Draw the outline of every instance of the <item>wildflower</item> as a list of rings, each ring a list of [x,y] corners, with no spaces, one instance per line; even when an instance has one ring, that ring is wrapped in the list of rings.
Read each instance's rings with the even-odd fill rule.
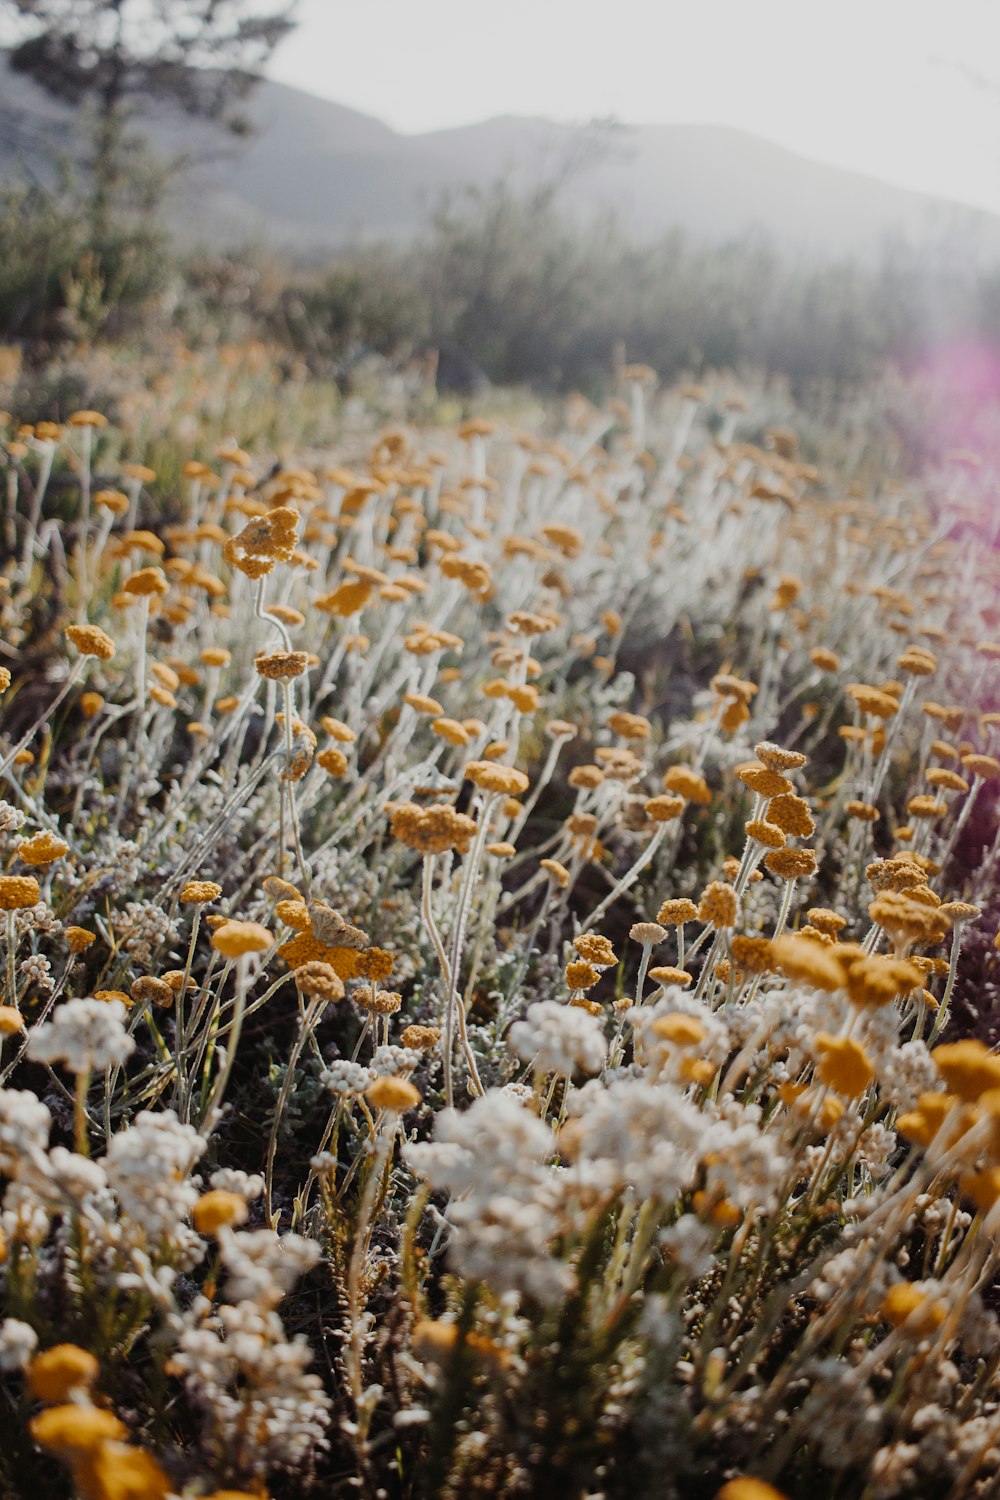
[[[125,992],[114,989],[97,989],[93,998],[102,1004],[120,1003],[127,1010],[131,1009],[133,1001],[130,995]]]
[[[1000,779],[1000,761],[994,757],[980,754],[969,753],[961,756],[961,763],[970,774],[983,780],[993,780]]]
[[[5,1318],[0,1324],[0,1371],[7,1373],[24,1369],[33,1355],[38,1343],[37,1332],[28,1324],[16,1318]]]
[[[846,974],[843,965],[829,950],[818,943],[800,936],[783,936],[772,940],[771,951],[778,970],[790,978],[797,979],[816,989],[834,991],[843,987],[846,981]]]
[[[732,927],[736,920],[738,905],[738,897],[735,889],[725,882],[713,881],[702,891],[698,909],[698,916],[700,920],[716,928],[725,928]]]
[[[764,856],[764,863],[769,872],[784,880],[791,880],[814,874],[817,868],[816,854],[811,850],[795,848],[791,849],[787,848],[773,851]]]
[[[657,923],[647,922],[641,922],[632,925],[629,931],[630,940],[652,947],[664,941],[668,935],[665,929]]]
[[[616,964],[618,960],[610,941],[602,935],[593,933],[585,933],[574,939],[573,946],[582,959],[600,967],[607,967]]]
[[[138,1004],[151,1004],[168,1010],[174,1002],[174,990],[166,980],[153,976],[142,976],[134,981],[130,989],[130,998]]]
[[[317,764],[333,778],[340,778],[346,773],[349,764],[348,759],[344,752],[334,747],[327,747],[316,755]]]
[[[125,1007],[118,1000],[105,1004],[95,998],[67,1000],[55,1010],[52,1020],[32,1029],[28,1044],[28,1054],[33,1060],[46,1063],[62,1062],[72,1073],[84,1074],[124,1063],[135,1049],[135,1042],[124,1030]]]
[[[409,692],[404,695],[404,700],[413,710],[419,714],[438,717],[443,715],[443,707],[439,701],[430,696],[414,692]]]
[[[21,811],[4,800],[0,799],[0,832],[18,832],[26,821],[26,815]]]
[[[320,998],[327,1002],[332,1002],[342,999],[345,993],[344,982],[329,964],[313,960],[298,966],[295,970],[295,982],[302,993],[312,998]]]
[[[806,912],[808,922],[820,932],[835,939],[847,924],[847,919],[835,912],[827,908],[811,907]]]
[[[748,838],[763,847],[774,849],[782,849],[785,843],[785,836],[780,827],[764,819],[759,818],[748,821],[745,825],[745,830]]]
[[[423,853],[430,854],[453,850],[461,854],[467,853],[476,829],[475,821],[445,804],[436,804],[424,810],[414,803],[400,803],[393,806],[390,816],[390,825],[394,838]]]
[[[930,1334],[945,1321],[947,1314],[947,1305],[927,1291],[927,1284],[899,1282],[889,1288],[882,1301],[879,1314],[890,1326],[898,1328],[905,1326],[917,1335]]]
[[[771,939],[737,934],[731,940],[730,949],[734,963],[743,971],[756,974],[773,972],[774,962]]]
[[[123,1218],[132,1221],[155,1244],[160,1238],[176,1244],[180,1226],[188,1219],[198,1198],[198,1188],[189,1180],[189,1174],[205,1149],[206,1142],[193,1127],[180,1122],[172,1110],[144,1111],[133,1117],[130,1126],[112,1136],[103,1162],[108,1181],[120,1204]]]
[[[272,681],[288,681],[302,675],[308,670],[309,661],[306,652],[286,651],[266,653],[262,652],[257,654],[254,659],[255,669],[260,676]]]
[[[920,986],[922,972],[914,963],[878,955],[872,955],[851,961],[847,973],[846,988],[852,1003],[861,1008],[879,1008]]]
[[[213,932],[211,940],[213,947],[229,960],[237,959],[249,954],[264,951],[272,945],[273,936],[269,930],[258,923],[232,920],[225,922]]]
[[[338,742],[343,743],[353,743],[357,737],[353,730],[341,720],[326,715],[321,718],[320,724],[326,734]],[[440,708],[435,711],[440,712]]]
[[[565,969],[565,977],[567,985],[574,990],[586,990],[593,987],[601,979],[600,971],[591,963],[581,960],[568,963]]]
[[[181,904],[201,905],[215,901],[222,893],[222,886],[212,881],[189,881],[181,889],[178,899]]]
[[[68,852],[69,846],[66,842],[50,832],[45,830],[18,844],[17,853],[18,859],[30,865],[46,865],[60,858]]]
[[[694,903],[687,898],[676,898],[663,902],[657,914],[657,922],[670,926],[681,926],[688,922],[696,920],[698,916],[698,910]]]
[[[544,1073],[555,1073],[570,1079],[576,1072],[597,1073],[606,1061],[606,1049],[601,1022],[584,1011],[552,1001],[539,1001],[528,1008],[525,1018],[514,1023],[508,1035],[508,1047],[515,1056]],[[569,968],[590,967],[573,964]]]
[[[89,1351],[72,1344],[62,1344],[51,1348],[36,1356],[26,1368],[27,1387],[35,1399],[54,1405],[65,1401],[74,1392],[86,1392],[95,1384],[100,1371],[99,1362]]]
[[[813,1040],[820,1059],[816,1069],[817,1076],[825,1083],[847,1097],[857,1096],[871,1083],[875,1075],[875,1070],[867,1053],[861,1044],[851,1038],[839,1037],[823,1032],[817,1032]]]
[[[439,1042],[441,1035],[440,1027],[411,1024],[405,1028],[401,1034],[400,1040],[403,1047],[420,1052],[432,1050]]]
[[[0,875],[0,910],[7,911],[21,910],[32,907],[40,901],[41,891],[38,882],[34,877],[22,876]]]
[[[652,730],[651,722],[643,716],[620,710],[609,715],[608,726],[614,734],[628,740],[644,740],[649,738]]]
[[[650,978],[656,983],[664,987],[675,985],[685,988],[693,982],[693,977],[688,971],[672,966],[656,966],[650,968],[648,972]]]
[[[246,1221],[248,1214],[245,1198],[240,1194],[222,1189],[214,1189],[202,1194],[196,1202],[192,1211],[192,1224],[201,1235],[215,1236],[221,1228],[241,1225]]]
[[[966,1039],[937,1047],[931,1055],[935,1068],[950,1092],[969,1103],[975,1103],[982,1094],[1000,1087],[1000,1058],[975,1039]]]
[[[358,1096],[366,1091],[375,1076],[371,1069],[360,1064],[346,1060],[336,1060],[320,1074],[320,1082],[333,1093],[343,1097]]]
[[[852,697],[861,712],[879,718],[890,718],[898,712],[899,705],[896,699],[885,692],[866,684],[848,684],[844,690]]]
[[[29,1422],[29,1431],[40,1447],[72,1461],[97,1452],[104,1442],[127,1438],[127,1430],[123,1423],[109,1411],[94,1406],[73,1403],[52,1406],[36,1416]]]
[[[565,890],[569,883],[569,872],[561,862],[547,858],[540,861],[540,868],[544,869],[552,882]]]
[[[567,779],[570,785],[579,789],[593,789],[602,784],[604,780],[604,773],[598,765],[580,765],[571,770]]]
[[[658,795],[646,800],[643,806],[646,815],[652,822],[661,823],[671,821],[681,815],[686,804],[683,797],[675,795]]]
[[[376,1109],[397,1113],[403,1113],[415,1107],[422,1100],[418,1090],[406,1080],[393,1077],[376,1077],[366,1090],[365,1095],[370,1105]]]
[[[666,791],[677,795],[688,801],[707,806],[712,801],[712,794],[704,778],[698,773],[678,764],[669,768],[663,775],[663,784]]]
[[[163,571],[157,567],[147,567],[138,570],[129,577],[122,586],[123,593],[131,596],[144,597],[163,596],[169,589],[169,583]]]
[[[765,766],[761,763],[754,762],[737,768],[736,775],[747,787],[758,795],[770,798],[793,791],[793,784],[788,778],[776,771]]]
[[[807,757],[800,752],[789,750],[769,741],[761,741],[754,746],[754,752],[758,760],[770,771],[781,773],[802,768],[807,762]]]
[[[741,1476],[728,1482],[717,1492],[715,1500],[788,1500],[784,1494],[766,1482],[747,1476]]]
[[[498,794],[509,796],[522,794],[529,788],[529,779],[524,773],[513,767],[498,765],[485,761],[472,761],[465,766],[464,776],[482,789]]]
[[[683,1013],[675,1012],[655,1017],[648,1029],[657,1037],[676,1046],[689,1047],[698,1045],[704,1041],[707,1035],[706,1027],[697,1017]]]
[[[131,1500],[138,1495],[144,1500],[170,1500],[174,1487],[159,1463],[143,1449],[123,1443],[109,1440],[102,1443],[89,1461],[87,1466],[102,1500]]]
[[[774,797],[770,800],[767,810],[767,821],[777,827],[785,834],[792,837],[810,837],[815,830],[815,825],[806,801],[792,792]]]

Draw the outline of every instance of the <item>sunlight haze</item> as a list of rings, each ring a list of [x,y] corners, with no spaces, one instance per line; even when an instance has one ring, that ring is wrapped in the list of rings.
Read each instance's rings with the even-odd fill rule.
[[[279,49],[269,71],[273,78],[376,116],[402,132],[425,132],[508,113],[577,121],[611,116],[627,123],[711,122],[746,130],[810,157],[879,177],[900,186],[1000,211],[1000,6],[986,0],[845,0],[833,7],[800,0],[662,0],[618,0],[614,6],[589,0],[507,0],[503,6],[478,0],[300,0],[298,28]]]

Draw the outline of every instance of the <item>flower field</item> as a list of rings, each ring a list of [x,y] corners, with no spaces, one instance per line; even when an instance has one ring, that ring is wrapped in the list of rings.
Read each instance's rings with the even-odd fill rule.
[[[375,401],[334,419],[291,374],[284,396],[260,349],[193,372],[192,363],[54,423],[17,409],[0,426],[0,949],[0,1366],[6,1415],[0,1494],[99,1500],[472,1496],[647,1497],[663,1500],[949,1500],[996,1495],[1000,1447],[1000,998],[1000,822],[1000,613],[992,474],[971,452],[952,452],[914,476],[875,405],[799,412],[779,385],[723,377],[668,389],[644,366],[627,367],[605,407],[578,398],[459,419],[384,420]]]

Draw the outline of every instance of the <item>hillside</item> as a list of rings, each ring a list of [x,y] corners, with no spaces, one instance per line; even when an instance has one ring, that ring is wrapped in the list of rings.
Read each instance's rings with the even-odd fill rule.
[[[507,176],[523,184],[559,175],[567,204],[585,215],[613,209],[632,233],[646,238],[677,227],[710,243],[763,234],[787,251],[826,258],[876,255],[887,241],[902,242],[962,265],[1000,257],[1000,218],[972,208],[899,189],[866,176],[814,162],[749,134],[721,126],[695,124],[619,127],[604,131],[515,116],[410,137],[365,114],[278,83],[265,82],[253,97],[248,110],[257,134],[248,142],[234,143],[213,127],[155,107],[143,122],[155,147],[165,154],[187,156],[195,165],[175,214],[189,232],[235,242],[250,233],[310,255],[352,241],[413,236],[444,193]],[[25,79],[5,71],[0,79],[0,172],[7,176],[48,174],[56,150],[66,150],[71,115]]]

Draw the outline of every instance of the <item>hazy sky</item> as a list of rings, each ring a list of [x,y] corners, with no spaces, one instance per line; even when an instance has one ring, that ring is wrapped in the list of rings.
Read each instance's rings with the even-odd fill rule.
[[[1000,0],[678,0],[299,0],[300,26],[272,60],[271,76],[373,114],[402,131],[424,131],[512,112],[580,121],[610,114],[626,122],[713,122],[737,126],[811,156],[911,187],[1000,211]]]

